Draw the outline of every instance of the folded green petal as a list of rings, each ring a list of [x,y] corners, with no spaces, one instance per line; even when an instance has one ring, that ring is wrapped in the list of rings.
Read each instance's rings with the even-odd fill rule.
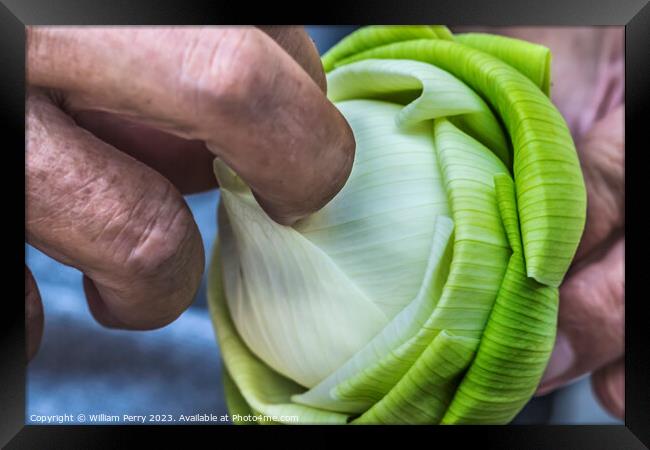
[[[539,87],[543,93],[550,97],[551,55],[550,49],[544,46],[532,43],[519,39],[503,36],[484,33],[462,33],[454,36],[455,41],[462,44],[487,53],[497,58],[515,68]]]
[[[324,409],[351,413],[361,413],[384,396],[411,366],[432,338],[433,334],[424,328],[440,297],[447,277],[448,269],[452,256],[452,241],[453,222],[448,217],[438,216],[435,222],[434,239],[423,283],[415,299],[398,314],[392,320],[383,330],[347,362],[316,386],[303,394],[292,396],[294,402]]]
[[[435,39],[420,39],[391,44],[371,49],[342,60],[337,64],[342,65],[366,59],[407,59],[428,62],[453,74],[478,92],[498,113],[511,136],[514,153],[514,175],[527,275],[546,285],[558,287],[573,260],[583,230],[586,216],[586,192],[577,153],[566,122],[547,96],[531,81],[511,66],[488,54],[455,42]]]
[[[509,167],[511,150],[508,141],[498,120],[485,102],[472,89],[449,73],[429,64],[416,61],[370,59],[347,65],[328,73],[328,97],[334,102],[352,99],[369,98],[390,101],[400,101],[406,105],[395,118],[397,126],[401,128],[409,127],[427,120],[448,116],[458,126],[490,149]]]
[[[513,252],[508,265],[504,279],[481,340],[476,357],[457,390],[447,412],[442,420],[442,424],[504,424],[510,422],[533,395],[546,367],[555,339],[559,289],[541,284],[526,275],[521,250],[519,227],[517,219],[514,183],[507,177],[497,174],[495,181],[499,207]]]
[[[446,331],[441,331],[426,349],[417,361],[386,395],[352,423],[357,424],[429,424],[439,422],[443,416],[464,371],[472,360],[478,343],[478,339],[452,335]]]
[[[338,61],[346,57],[360,52],[365,50],[385,44],[422,38],[431,39],[453,40],[453,36],[447,27],[443,26],[421,26],[383,25],[381,26],[366,26],[352,33],[343,39],[322,56],[323,65],[326,72],[333,69]]]
[[[286,423],[295,423],[312,424],[316,423],[343,424],[347,422],[349,416],[342,414],[320,410],[292,403],[290,399],[292,395],[304,392],[304,388],[274,371],[252,353],[238,334],[231,317],[224,291],[221,270],[222,255],[220,243],[218,241],[213,250],[212,263],[209,269],[207,298],[211,317],[213,321],[223,360],[227,373],[228,381],[233,381],[234,386],[227,384],[226,392],[231,414],[261,414],[267,416],[285,417]]]

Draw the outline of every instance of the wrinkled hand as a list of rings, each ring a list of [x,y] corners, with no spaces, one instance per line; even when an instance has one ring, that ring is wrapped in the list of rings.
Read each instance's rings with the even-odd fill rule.
[[[546,394],[582,375],[592,372],[592,383],[595,394],[606,409],[621,419],[624,414],[624,217],[624,108],[623,103],[624,51],[623,28],[515,28],[499,29],[498,32],[545,45],[552,50],[552,99],[566,119],[576,143],[584,175],[588,196],[586,227],[573,265],[560,289],[558,334],[554,351],[537,394]]]
[[[289,224],[323,206],[343,185],[353,164],[354,140],[348,124],[325,96],[325,79],[316,48],[302,28],[292,27],[126,28],[54,28],[29,28],[27,32],[26,181],[26,233],[28,242],[48,255],[83,272],[84,289],[92,315],[105,326],[132,329],[149,329],[163,326],[178,317],[190,304],[199,285],[204,263],[203,246],[198,229],[182,195],[216,187],[211,165],[215,155],[227,162],[250,185],[263,208],[278,222]],[[42,333],[43,315],[39,292],[31,273],[26,267],[26,308],[29,358],[37,351]]]

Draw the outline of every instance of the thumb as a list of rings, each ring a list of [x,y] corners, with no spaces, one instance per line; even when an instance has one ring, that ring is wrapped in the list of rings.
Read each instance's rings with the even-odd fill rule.
[[[596,370],[622,357],[624,353],[624,238],[619,238],[607,251],[602,258],[585,265],[567,279],[560,289],[560,304],[558,322],[558,330],[555,347],[536,395],[543,395],[583,375]]]

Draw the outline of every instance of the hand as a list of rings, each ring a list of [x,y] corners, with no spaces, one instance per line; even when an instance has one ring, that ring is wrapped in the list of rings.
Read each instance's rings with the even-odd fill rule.
[[[83,272],[83,283],[90,310],[97,321],[106,326],[130,329],[152,329],[173,321],[189,306],[199,285],[204,263],[203,245],[197,227],[182,195],[216,187],[211,162],[216,155],[230,165],[251,187],[263,208],[278,222],[289,224],[321,207],[340,190],[351,170],[355,147],[352,132],[340,113],[325,97],[325,79],[318,54],[304,30],[294,27],[128,28],[35,28],[27,29],[26,178],[26,235],[29,243],[54,258]],[[42,306],[37,285],[26,267],[26,312],[29,358],[37,351],[42,333]]]
[[[624,108],[623,103],[624,73],[623,56],[624,52],[623,27],[607,28],[594,27],[577,29],[567,28],[516,28],[498,29],[500,33],[543,44],[552,50],[552,99],[567,120],[577,146],[588,194],[587,220],[582,239],[573,265],[560,289],[558,333],[554,351],[537,394],[546,394],[585,374],[592,372],[592,386],[597,397],[608,411],[619,418],[624,417],[624,217]]]

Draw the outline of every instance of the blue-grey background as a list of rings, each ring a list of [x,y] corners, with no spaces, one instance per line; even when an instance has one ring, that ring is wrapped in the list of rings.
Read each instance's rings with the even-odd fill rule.
[[[55,261],[28,245],[26,259],[39,286],[45,313],[44,334],[40,350],[28,367],[26,423],[36,423],[36,416],[68,414],[75,418],[82,413],[89,424],[90,414],[131,415],[168,414],[179,415],[212,414],[218,417],[227,413],[221,381],[219,352],[206,304],[205,276],[193,305],[175,322],[161,329],[152,331],[123,331],[104,328],[94,321],[85,302],[80,272]],[[589,379],[586,377],[555,393],[532,400],[516,419],[514,423],[591,424],[623,423],[605,413],[592,395]],[[186,197],[202,235],[207,259],[216,235],[216,212],[219,195],[217,190]],[[306,28],[322,53],[356,27],[344,26],[313,26]]]

